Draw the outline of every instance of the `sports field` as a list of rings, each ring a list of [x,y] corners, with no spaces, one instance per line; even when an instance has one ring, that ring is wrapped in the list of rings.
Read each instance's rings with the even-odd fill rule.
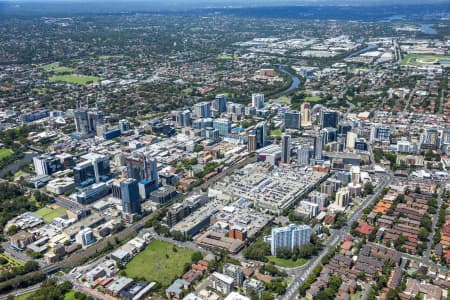
[[[44,222],[48,223],[54,220],[55,218],[60,217],[66,214],[66,209],[57,205],[52,205],[52,207],[44,207],[35,212],[35,214],[43,218]]]
[[[59,75],[51,76],[49,79],[50,82],[64,82],[74,84],[84,85],[90,83],[96,83],[101,80],[101,78],[94,76],[90,76],[71,74],[73,75]]]
[[[450,56],[449,55],[445,55],[423,54],[408,54],[406,55],[405,55],[401,62],[401,65],[419,66],[420,65],[435,64],[439,62],[440,61],[446,60],[450,60]]]
[[[154,240],[141,252],[132,259],[126,266],[125,272],[129,278],[137,277],[144,278],[148,281],[155,281],[161,283],[163,287],[169,286],[173,280],[177,278],[183,274],[185,264],[191,262],[191,257],[194,252],[188,249],[177,247],[169,243],[157,240]]]

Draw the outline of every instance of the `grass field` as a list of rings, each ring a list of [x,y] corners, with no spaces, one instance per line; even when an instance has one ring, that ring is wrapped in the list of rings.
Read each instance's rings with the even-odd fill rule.
[[[41,66],[41,67],[43,70],[48,72],[54,70],[54,69],[59,67],[59,62],[54,62],[56,63],[53,63]]]
[[[73,74],[69,75],[59,75],[51,76],[49,79],[50,82],[64,82],[74,84],[84,85],[92,82],[96,83],[101,80],[101,78],[93,76],[88,76]]]
[[[173,245],[162,241],[154,240],[141,252],[128,263],[125,270],[128,277],[143,277],[148,281],[155,281],[161,283],[164,288],[170,285],[174,279],[182,275],[185,263],[191,263],[191,257],[194,251],[184,248],[176,247],[176,252],[173,251]]]
[[[182,92],[186,95],[188,95],[192,93],[193,91],[193,89],[191,88],[185,88],[187,89],[183,89]]]
[[[221,55],[217,56],[217,59],[220,60],[230,60],[234,59],[234,57],[230,55]]]
[[[309,102],[317,102],[321,100],[322,99],[318,96],[308,96],[304,98],[304,101]]]
[[[299,267],[305,264],[308,260],[304,259],[300,259],[296,261],[278,258],[274,256],[267,256],[267,257],[271,263],[272,262],[276,265],[286,268],[292,268]]]
[[[291,101],[290,97],[284,96],[280,97],[277,100],[278,102],[283,103],[290,104],[291,102]]]
[[[103,56],[99,56],[99,59],[105,60],[112,59],[121,59],[126,57],[123,55],[101,55]]]
[[[58,206],[59,207],[50,208],[52,207],[44,207],[35,212],[35,214],[36,214],[44,219],[44,222],[48,223],[55,219],[55,218],[60,217],[66,214],[66,209]]]
[[[281,137],[282,133],[281,130],[277,129],[273,130],[271,130],[270,133],[271,136],[280,137]]]
[[[13,151],[11,149],[7,148],[0,148],[0,160],[2,160],[12,155]]]
[[[429,64],[433,64],[437,63],[442,60],[450,60],[450,56],[448,55],[444,55],[422,54],[408,54],[406,55],[405,55],[401,62],[401,65],[408,65],[415,66]]]
[[[75,295],[75,291],[71,291],[67,293],[66,292],[64,299],[65,300],[76,300]],[[15,300],[26,300],[29,296],[33,295],[34,292],[29,292],[31,293],[28,293],[18,296],[15,297]]]

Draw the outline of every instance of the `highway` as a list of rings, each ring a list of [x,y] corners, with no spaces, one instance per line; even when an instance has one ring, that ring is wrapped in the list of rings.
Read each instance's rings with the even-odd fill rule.
[[[380,181],[372,195],[355,210],[347,221],[347,225],[346,225],[340,229],[333,232],[326,243],[324,248],[319,255],[313,258],[305,265],[300,268],[304,271],[294,276],[293,280],[288,286],[285,294],[277,298],[280,300],[292,300],[297,298],[299,288],[310,275],[314,268],[321,264],[321,260],[328,253],[328,247],[334,247],[340,242],[345,235],[349,234],[351,224],[360,218],[364,209],[373,203],[382,192],[385,187],[392,181],[393,175],[387,173]]]

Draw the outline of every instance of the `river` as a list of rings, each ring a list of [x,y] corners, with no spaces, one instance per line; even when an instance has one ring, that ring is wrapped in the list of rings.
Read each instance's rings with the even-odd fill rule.
[[[4,176],[7,172],[11,171],[14,173],[18,171],[22,166],[29,164],[33,161],[33,157],[37,155],[36,153],[32,152],[27,152],[23,153],[25,154],[23,158],[20,159],[0,170],[0,177]]]
[[[281,94],[285,94],[290,92],[298,88],[301,82],[299,78],[295,75],[287,71],[283,65],[279,65],[278,68],[279,71],[288,75],[291,77],[292,81],[291,85],[285,90],[279,93]]]

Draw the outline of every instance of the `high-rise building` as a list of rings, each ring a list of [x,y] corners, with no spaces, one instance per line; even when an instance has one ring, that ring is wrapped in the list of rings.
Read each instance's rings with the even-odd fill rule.
[[[219,130],[212,127],[208,127],[201,130],[201,136],[202,136],[211,141],[212,141],[216,142],[219,141]]]
[[[337,140],[337,131],[336,129],[331,127],[327,127],[327,128],[322,129],[323,137],[323,144],[327,144]]]
[[[183,127],[190,126],[192,121],[191,118],[191,114],[189,110],[185,110],[181,111],[178,111],[176,115],[176,120],[177,124],[179,127]]]
[[[90,185],[90,184],[108,180],[111,172],[109,160],[106,156],[94,153],[89,153],[82,157],[85,161],[77,164],[73,169],[74,175],[74,179],[77,186],[82,186],[82,187]]]
[[[248,137],[248,144],[247,148],[249,153],[256,151],[256,135],[254,134],[249,134]]]
[[[386,126],[373,126],[371,127],[370,138],[370,143],[385,141],[389,141],[390,139],[390,128]]]
[[[213,122],[213,128],[218,130],[219,134],[219,135],[223,136],[228,135],[231,133],[231,126],[232,124],[230,120],[224,118],[222,119],[214,119]]]
[[[330,127],[335,128],[337,128],[338,124],[339,118],[338,112],[330,110],[323,109],[321,113],[321,127],[324,128]]]
[[[129,120],[125,119],[121,119],[120,121],[119,119],[119,128],[121,133],[127,133],[131,128]]]
[[[127,214],[141,213],[141,205],[139,193],[138,182],[134,179],[130,178],[125,180],[120,183],[121,192],[122,206],[123,212]]]
[[[311,126],[312,124],[310,105],[310,104],[306,102],[301,104],[301,126],[304,127]]]
[[[288,163],[290,162],[291,146],[291,136],[286,134],[283,134],[282,137],[282,142],[281,161],[283,163]]]
[[[338,126],[338,133],[344,135],[348,134],[346,133],[352,130],[352,126],[351,123],[347,122],[340,122]]]
[[[256,150],[265,146],[265,144],[267,133],[267,126],[265,122],[259,122],[255,127],[256,145]]]
[[[260,109],[264,108],[264,94],[256,93],[254,94],[252,94],[252,107],[255,107],[256,109]]]
[[[147,153],[135,151],[130,156],[125,158],[125,164],[127,167],[128,178],[133,178],[139,182],[143,180],[149,180],[157,184],[158,182],[158,176],[157,161],[153,158]]]
[[[88,227],[81,230],[81,231],[77,233],[76,238],[76,242],[84,247],[88,246],[92,244],[96,241],[93,231],[91,228]]]
[[[219,94],[215,96],[215,98],[213,104],[215,110],[220,113],[228,111],[227,110],[227,105],[226,96],[223,94]]]
[[[244,280],[243,268],[240,266],[235,265],[233,264],[225,263],[223,266],[223,274],[229,276],[234,279],[234,283],[239,286],[242,285],[242,284]]]
[[[286,111],[284,115],[284,127],[287,129],[300,129],[301,127],[301,120],[300,113],[297,111]]]
[[[208,102],[199,102],[201,103],[196,103],[194,106],[194,111],[195,117],[200,118],[207,118],[211,117],[211,104]]]
[[[272,234],[269,240],[271,244],[271,254],[276,257],[277,253],[277,249],[282,248],[289,248],[292,252],[295,246],[300,247],[310,242],[311,232],[311,227],[307,225],[299,225],[291,224],[287,227],[273,228],[272,230]]]
[[[440,145],[440,138],[438,130],[435,128],[427,128],[424,134],[421,135],[421,149],[437,149],[438,145]]]
[[[347,131],[346,144],[346,148],[349,149],[353,149],[355,148],[355,144],[357,139],[357,134],[353,132],[349,131],[348,133]]]
[[[321,131],[315,138],[314,143],[314,159],[319,160],[323,159],[322,158],[323,144],[324,135]]]
[[[50,175],[58,171],[62,170],[62,166],[61,161],[59,158],[52,155],[47,154],[43,154],[35,157],[33,157],[33,161],[35,172],[38,175]]]
[[[340,208],[344,208],[348,206],[350,199],[350,195],[348,187],[342,187],[344,188],[340,188],[336,193],[336,203]]]
[[[74,111],[74,117],[76,129],[77,133],[84,137],[89,136],[95,135],[97,132],[97,127],[101,127],[104,123],[104,115],[102,111],[96,110],[91,111],[85,108],[79,108]]]
[[[307,145],[300,145],[297,150],[297,163],[303,166],[309,165],[310,153],[310,147]]]

